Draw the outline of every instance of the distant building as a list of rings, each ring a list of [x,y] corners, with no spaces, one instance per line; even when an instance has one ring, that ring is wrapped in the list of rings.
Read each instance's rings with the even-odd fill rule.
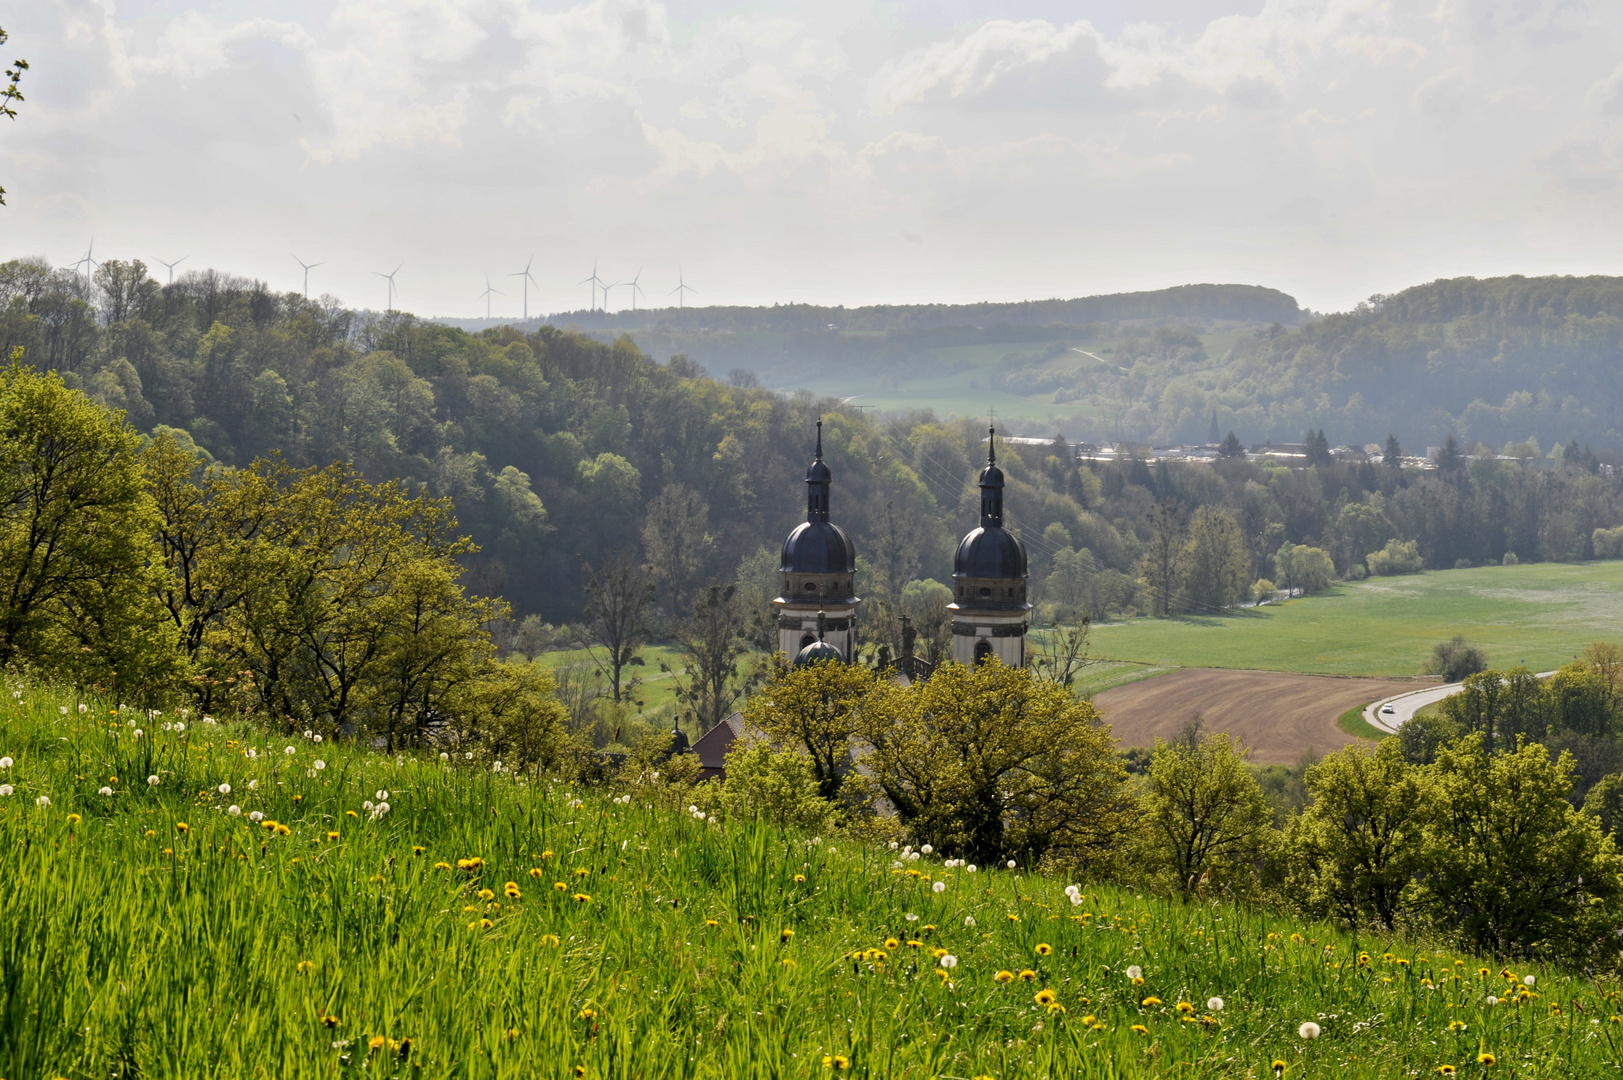
[[[1027,553],[1021,540],[1003,527],[1003,472],[995,465],[995,428],[988,438],[988,462],[980,477],[981,501],[980,525],[965,536],[956,551],[953,576],[954,602],[948,606],[952,621],[952,660],[971,666],[994,654],[1009,666],[1025,665],[1025,640],[1031,606],[1027,601]]]
[[[831,471],[823,460],[819,419],[814,459],[807,471],[807,520],[795,528],[784,542],[780,561],[781,595],[773,601],[778,612],[779,652],[785,662],[795,663],[806,649],[814,651],[803,663],[820,658],[838,658],[847,663],[853,662],[854,620],[860,600],[854,593],[855,547],[847,534],[830,520]]]

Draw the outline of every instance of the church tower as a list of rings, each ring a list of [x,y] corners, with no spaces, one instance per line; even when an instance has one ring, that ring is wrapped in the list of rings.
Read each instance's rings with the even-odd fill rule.
[[[795,528],[784,542],[780,563],[781,595],[773,601],[778,613],[779,651],[785,663],[794,663],[804,650],[821,642],[824,648],[816,650],[820,658],[837,656],[849,664],[853,660],[854,618],[860,599],[854,594],[855,549],[847,534],[829,521],[831,472],[822,459],[821,420],[817,421],[816,456],[807,471],[807,520]]]
[[[980,526],[966,535],[957,548],[954,566],[954,602],[949,605],[953,633],[952,658],[956,663],[975,665],[989,656],[998,656],[1006,666],[1024,666],[1028,611],[1032,608],[1027,601],[1027,555],[1022,542],[1003,527],[1003,472],[995,465],[995,428],[989,428],[988,462],[980,477],[981,503]]]

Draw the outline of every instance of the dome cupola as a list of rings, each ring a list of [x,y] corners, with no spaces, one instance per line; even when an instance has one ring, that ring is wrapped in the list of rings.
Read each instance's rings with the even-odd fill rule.
[[[819,419],[814,457],[806,472],[807,505],[806,520],[795,527],[784,542],[780,560],[781,593],[773,602],[778,612],[779,651],[784,662],[800,665],[826,659],[853,660],[855,611],[860,602],[854,591],[856,563],[855,547],[848,535],[830,520],[831,470],[823,459]]]
[[[817,439],[814,459],[806,472],[807,498],[807,520],[793,530],[784,543],[780,563],[780,571],[787,574],[849,574],[855,571],[855,552],[853,544],[845,532],[829,520],[832,472],[823,460],[821,442],[821,419],[817,423]]]
[[[954,601],[948,606],[953,628],[952,659],[961,664],[977,664],[994,657],[1011,667],[1025,664],[1025,637],[1027,629],[1027,555],[1022,541],[1003,526],[1003,498],[1004,476],[995,459],[995,427],[989,431],[987,463],[980,476],[981,501],[979,526],[962,539],[955,554],[953,580]]]
[[[1027,574],[1027,556],[1022,542],[1003,527],[1003,497],[1004,475],[995,462],[995,429],[989,429],[988,461],[980,476],[979,484],[981,492],[980,525],[964,537],[957,549],[954,566],[954,578],[997,579],[1024,579]]]

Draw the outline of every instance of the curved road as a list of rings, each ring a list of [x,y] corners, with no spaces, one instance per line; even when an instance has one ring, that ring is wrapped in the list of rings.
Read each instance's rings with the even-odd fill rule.
[[[1462,689],[1462,683],[1451,683],[1407,692],[1372,703],[1364,709],[1363,716],[1367,723],[1379,730],[1394,734],[1423,707],[1453,695]],[[1380,710],[1390,703],[1394,709],[1393,714],[1382,714]],[[1542,679],[1551,677],[1555,671],[1539,672],[1537,677]]]

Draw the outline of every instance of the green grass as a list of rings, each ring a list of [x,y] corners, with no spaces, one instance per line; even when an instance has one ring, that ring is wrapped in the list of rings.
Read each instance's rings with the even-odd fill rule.
[[[1389,733],[1376,728],[1364,719],[1363,712],[1365,706],[1359,705],[1346,711],[1337,719],[1337,727],[1345,733],[1354,737],[1374,741],[1378,741],[1389,736]]]
[[[1582,563],[1550,563],[1431,572],[1338,585],[1326,593],[1214,617],[1143,618],[1093,627],[1090,652],[1101,658],[1165,666],[1204,666],[1378,676],[1417,675],[1435,643],[1460,633],[1485,650],[1492,666],[1548,670],[1562,666],[1592,640],[1623,640],[1623,560]]]
[[[894,852],[844,839],[789,835],[746,820],[706,821],[656,803],[690,798],[686,792],[615,784],[601,790],[502,775],[457,754],[444,762],[203,723],[166,731],[167,719],[91,706],[85,715],[45,690],[0,694],[0,755],[16,759],[0,779],[16,788],[0,799],[0,1074],[9,1077],[568,1077],[825,1077],[824,1055],[847,1056],[854,1077],[1271,1077],[1274,1058],[1294,1077],[1423,1077],[1489,1050],[1502,1062],[1492,1075],[1587,1076],[1619,1067],[1610,983],[1517,963],[1538,978],[1539,999],[1488,1006],[1509,984],[1474,961],[1217,901],[1183,903],[1091,883],[1073,907],[1060,879],[1006,869],[948,869],[937,854],[893,869]],[[364,805],[385,788],[391,811],[375,821]],[[1031,981],[998,982],[998,971],[1031,971]],[[1324,1030],[1311,1042],[1296,1033],[1310,1019]],[[1181,999],[1206,1023],[1179,1020]],[[1056,1010],[1035,1000],[1043,989],[1056,993]]]
[[[676,675],[686,670],[678,649],[672,646],[652,645],[643,648],[640,653],[645,663],[640,666],[629,666],[623,673],[623,679],[636,679],[640,682],[633,692],[634,701],[641,702],[638,711],[651,716],[668,716],[677,708]],[[601,649],[582,649],[558,650],[541,653],[536,658],[542,665],[551,669],[574,667],[585,673],[594,673],[597,669],[591,653],[601,657],[606,653]],[[602,677],[603,687],[608,687],[606,672]],[[662,663],[671,670],[661,672]]]

